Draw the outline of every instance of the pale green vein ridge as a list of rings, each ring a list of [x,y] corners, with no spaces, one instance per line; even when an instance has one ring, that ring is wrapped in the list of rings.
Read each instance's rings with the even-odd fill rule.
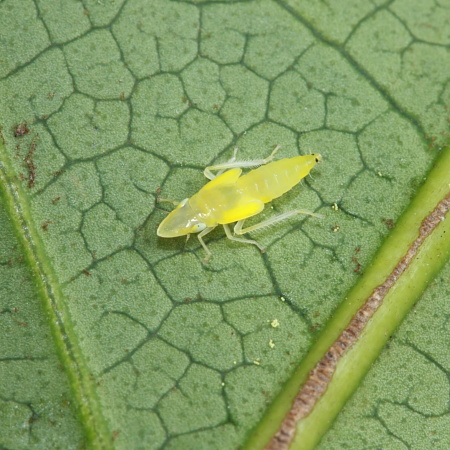
[[[58,350],[60,360],[69,378],[72,394],[89,443],[89,448],[96,449],[111,448],[111,435],[104,420],[93,383],[90,379],[88,370],[78,345],[67,309],[56,278],[50,262],[45,255],[44,247],[31,217],[29,204],[27,196],[19,184],[6,155],[5,146],[0,132],[0,193],[3,197],[6,211],[10,219],[16,235],[23,248],[24,254],[33,276],[37,295],[42,301],[45,310],[48,314],[49,325]]]
[[[378,356],[386,343],[429,283],[448,260],[450,253],[450,218],[447,214],[446,220],[442,221],[426,239],[408,268],[400,277],[391,289],[357,341],[338,363],[336,371],[326,391],[309,415],[298,424],[296,436],[290,448],[305,450],[314,448],[330,427],[345,403],[354,392],[374,361]],[[445,196],[450,192],[450,147],[446,147],[437,159],[426,180],[413,200],[379,250],[372,263],[335,312],[319,337],[272,405],[268,409],[264,417],[250,436],[244,448],[254,450],[264,448],[278,429],[281,422],[291,407],[294,398],[310,372],[334,342],[375,288],[383,283],[416,239],[422,222]]]

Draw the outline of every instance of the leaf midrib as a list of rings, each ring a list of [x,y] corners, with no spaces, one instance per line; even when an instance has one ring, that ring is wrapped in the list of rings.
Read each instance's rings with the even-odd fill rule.
[[[74,332],[69,313],[56,276],[48,259],[45,254],[44,247],[30,213],[30,206],[23,188],[16,182],[16,178],[9,174],[15,174],[6,154],[3,137],[0,132],[0,195],[4,197],[5,210],[14,230],[15,234],[23,249],[26,263],[32,273],[36,295],[41,301],[45,310],[48,314],[47,322],[50,327],[60,361],[68,376],[73,398],[76,404],[76,409],[80,417],[80,421],[85,431],[90,447],[100,449],[107,448],[110,434],[108,428],[101,412],[100,403],[95,392],[95,388],[88,371]]]

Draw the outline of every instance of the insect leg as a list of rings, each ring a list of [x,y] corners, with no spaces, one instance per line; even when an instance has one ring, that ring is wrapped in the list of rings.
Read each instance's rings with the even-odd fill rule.
[[[231,240],[243,243],[247,243],[255,245],[260,249],[263,254],[265,252],[265,248],[262,246],[257,242],[253,240],[248,239],[240,238],[233,236],[228,225],[227,224],[223,224],[223,225],[227,238]]]
[[[206,167],[204,171],[204,175],[210,180],[214,179],[218,175],[220,175],[223,171],[234,168],[247,168],[264,165],[272,161],[275,155],[281,147],[280,145],[277,145],[270,155],[263,159],[259,159],[243,161],[236,161],[237,146],[235,147],[233,157],[225,163],[215,165]],[[220,171],[215,175],[211,171],[216,171]]]
[[[257,224],[244,228],[243,227],[244,220],[238,221],[234,228],[234,234],[241,235],[250,232],[259,230],[277,223],[287,219],[298,214],[305,214],[319,218],[323,219],[324,217],[323,215],[314,213],[303,209],[298,209],[281,214],[268,219],[261,222]]]
[[[209,166],[204,169],[204,176],[211,180],[213,179],[225,171],[225,170],[235,166],[232,166],[236,159],[236,155],[238,150],[238,146],[234,147],[233,155],[226,163],[222,163],[217,165]],[[215,174],[211,172],[217,170],[219,171]]]
[[[168,202],[166,203],[171,203],[175,206],[177,206],[180,202],[169,199],[166,199],[157,197],[157,198],[156,202],[159,203]]]
[[[212,254],[210,250],[208,248],[203,240],[203,237],[212,231],[215,227],[207,227],[197,235],[199,241],[206,253],[206,256],[203,261],[204,264],[207,264]]]

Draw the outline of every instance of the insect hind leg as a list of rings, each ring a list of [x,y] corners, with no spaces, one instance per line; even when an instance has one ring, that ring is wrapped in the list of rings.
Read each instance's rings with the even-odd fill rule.
[[[274,149],[269,156],[263,159],[259,159],[243,161],[236,161],[236,155],[239,147],[235,147],[234,150],[233,157],[226,162],[206,167],[204,171],[204,175],[211,180],[222,173],[226,170],[236,168],[249,168],[263,165],[267,164],[273,160],[276,153],[281,149],[281,145],[277,145]],[[215,174],[213,174],[212,171],[219,171]]]
[[[255,245],[259,248],[262,253],[265,253],[266,249],[257,242],[258,241],[243,238],[239,238],[233,235],[228,225],[227,224],[223,224],[223,225],[227,238],[231,240],[243,243],[247,243]]]
[[[307,210],[299,209],[291,211],[272,217],[257,224],[244,228],[243,229],[244,220],[238,221],[234,228],[234,233],[237,235],[241,235],[250,232],[259,230],[263,228],[268,227],[298,214],[304,214],[312,216],[323,219],[324,216]]]

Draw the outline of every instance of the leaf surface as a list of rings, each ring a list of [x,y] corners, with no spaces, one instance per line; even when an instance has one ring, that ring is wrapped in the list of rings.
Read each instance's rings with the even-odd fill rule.
[[[449,137],[449,4],[424,0],[322,2],[257,0],[236,2],[140,0],[65,2],[50,0],[5,0],[0,3],[0,201],[0,446],[23,448],[235,448],[245,442],[319,337],[346,295],[373,261],[375,254],[417,192]],[[448,315],[449,273],[448,263],[428,288],[320,444],[321,448],[364,447],[403,448],[448,447],[449,347]],[[252,236],[268,250],[261,255],[256,247],[229,241],[219,228],[205,238],[213,256],[208,266],[201,263],[205,253],[196,239],[157,239],[156,228],[171,207],[155,202],[157,196],[178,200],[191,196],[204,185],[203,167],[230,159],[235,145],[239,145],[238,159],[266,158],[277,144],[282,146],[277,158],[319,152],[324,158],[305,182],[277,200],[248,225],[282,212],[303,208],[325,215],[325,220],[298,216]]]

